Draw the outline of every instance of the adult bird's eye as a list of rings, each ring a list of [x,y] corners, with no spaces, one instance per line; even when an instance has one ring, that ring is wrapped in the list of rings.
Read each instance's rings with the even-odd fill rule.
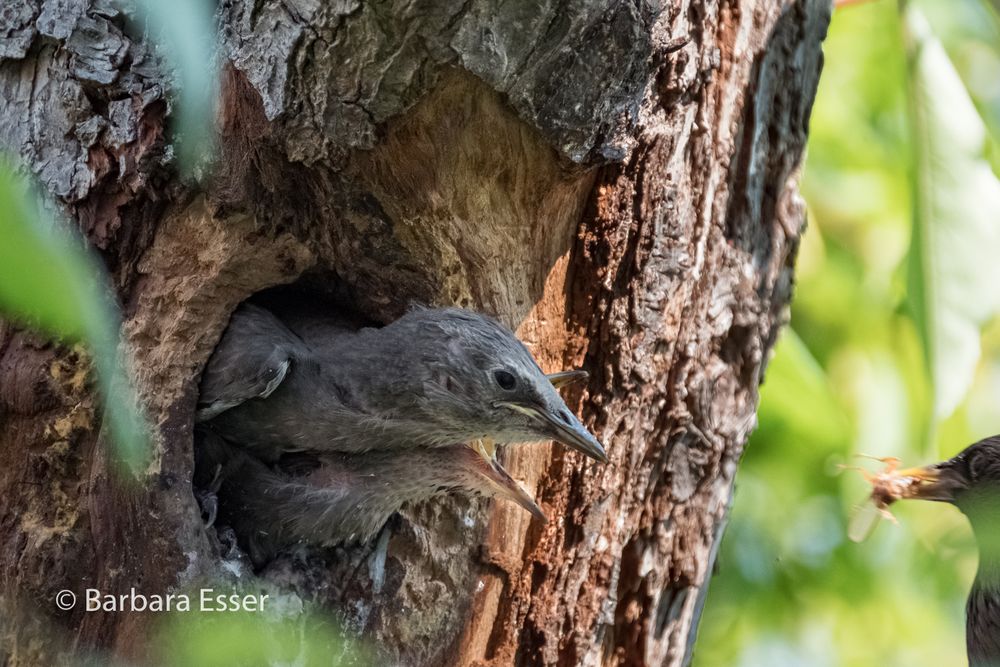
[[[505,390],[512,390],[516,385],[516,378],[510,372],[503,370],[496,370],[494,373],[494,377],[498,385]]]
[[[987,457],[983,456],[980,452],[974,451],[967,461],[968,478],[971,483],[975,484],[983,474],[988,465]]]

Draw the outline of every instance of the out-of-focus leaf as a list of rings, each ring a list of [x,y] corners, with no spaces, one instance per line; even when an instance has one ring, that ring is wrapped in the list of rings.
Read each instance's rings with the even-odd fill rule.
[[[916,156],[914,168],[914,225],[909,261],[909,297],[911,310],[924,343],[927,364],[934,386],[934,418],[940,420],[953,412],[968,391],[980,354],[980,327],[1000,310],[1000,185],[984,155],[987,142],[985,128],[956,71],[922,15],[911,5],[906,9],[905,22],[908,38],[910,87]]]
[[[278,601],[265,599],[264,610],[252,613],[244,611],[214,612],[193,610],[169,614],[158,633],[157,644],[161,654],[160,664],[212,667],[252,665],[289,665],[333,667],[340,665],[363,666],[373,664],[363,648],[355,641],[348,641],[333,621],[317,614],[304,613],[291,617],[281,618],[271,612],[267,604],[277,607]],[[194,591],[189,594],[193,601],[199,601],[201,591]]]
[[[834,13],[824,45],[825,63],[811,120],[803,191],[809,206],[809,235],[823,234],[796,261],[796,291],[790,322],[821,370],[823,380],[798,409],[791,379],[777,364],[792,361],[784,334],[761,391],[760,422],[737,471],[734,506],[711,585],[693,661],[694,666],[787,667],[806,665],[940,667],[965,661],[963,607],[976,566],[976,551],[967,523],[955,508],[936,503],[901,503],[893,509],[900,525],[882,525],[863,546],[846,541],[848,518],[871,489],[857,474],[836,474],[837,464],[852,463],[852,453],[894,454],[911,466],[947,457],[922,451],[931,391],[915,322],[896,308],[905,294],[905,273],[899,270],[908,253],[911,231],[913,142],[909,120],[905,51],[897,2],[865,2]],[[972,411],[959,409],[935,433],[942,452],[954,453],[977,438],[998,431],[987,424],[949,429]],[[982,367],[970,392],[988,413],[995,394]],[[983,337],[983,355],[1000,366],[1000,324],[998,320]],[[834,406],[847,417],[847,429],[823,429],[829,417],[810,418],[815,407]],[[935,3],[944,15],[977,0],[918,0],[922,8]],[[970,37],[964,23],[954,35],[954,54],[961,54]]]
[[[942,43],[964,83],[967,91],[977,108],[987,128],[989,148],[987,155],[996,175],[1000,175],[1000,90],[997,84],[1000,79],[1000,17],[994,7],[1000,6],[1000,0],[914,0],[924,13],[936,36]]]
[[[50,221],[42,219],[41,212],[27,193],[27,184],[17,179],[8,167],[0,165],[0,307],[27,320],[31,326],[51,333],[83,338],[91,331],[99,328],[98,323],[107,313],[104,299],[94,299],[96,265],[67,234],[63,233]]]
[[[119,319],[105,288],[103,272],[95,259],[85,251],[82,241],[74,237],[67,228],[42,209],[26,182],[18,177],[8,164],[0,160],[0,310],[29,326],[57,337],[86,341],[93,355],[101,390],[105,398],[106,414],[120,461],[134,470],[145,464],[149,449],[144,424],[128,381],[117,358]]]
[[[768,365],[762,392],[761,419],[779,419],[788,425],[790,431],[815,446],[819,443],[825,444],[842,442],[850,432],[849,421],[827,381],[826,373],[794,330],[788,328],[783,332],[776,346],[774,357]]]
[[[177,150],[181,168],[190,173],[208,158],[214,145],[214,123],[217,88],[217,70],[215,52],[216,34],[213,19],[214,4],[208,0],[138,0],[137,5],[141,15],[146,21],[150,38],[157,44],[174,68],[179,91],[174,103],[176,111]]]

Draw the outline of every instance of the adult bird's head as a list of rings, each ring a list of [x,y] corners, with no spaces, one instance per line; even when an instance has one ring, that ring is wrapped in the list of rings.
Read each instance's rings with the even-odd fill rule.
[[[907,476],[915,480],[902,497],[947,502],[955,505],[969,518],[979,549],[979,567],[966,604],[966,644],[970,667],[997,667],[1000,663],[1000,436],[993,436],[971,445],[951,459],[924,467],[899,471],[900,476]]]
[[[1000,436],[994,436],[980,441],[968,447],[951,459],[924,467],[901,471],[898,474],[914,477],[917,481],[904,497],[952,503],[958,507],[969,519],[980,543],[980,549],[984,556],[992,556],[1000,560]]]
[[[405,359],[401,375],[416,379],[422,385],[413,392],[419,396],[420,408],[429,422],[436,424],[452,441],[488,438],[500,444],[553,439],[601,462],[608,461],[603,446],[568,408],[555,388],[579,378],[582,374],[573,372],[547,377],[528,350],[511,331],[493,319],[477,313],[455,308],[413,311],[380,331]]]

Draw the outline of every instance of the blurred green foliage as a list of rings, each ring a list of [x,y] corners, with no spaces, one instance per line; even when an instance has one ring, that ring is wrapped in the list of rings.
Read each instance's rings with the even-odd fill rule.
[[[964,603],[976,566],[976,550],[968,525],[954,507],[932,503],[902,503],[892,508],[900,525],[884,522],[860,545],[846,540],[847,524],[869,491],[859,474],[840,472],[839,465],[866,464],[854,455],[897,456],[910,465],[945,459],[977,439],[1000,432],[1000,330],[995,314],[1000,288],[992,273],[1000,263],[994,236],[1000,229],[995,177],[980,159],[987,157],[996,170],[996,131],[1000,129],[1000,34],[993,7],[979,0],[911,0],[907,10],[889,0],[877,0],[836,10],[825,47],[826,61],[812,118],[803,189],[809,208],[809,224],[799,256],[791,328],[782,335],[762,388],[759,424],[740,467],[732,516],[719,557],[694,654],[694,667],[758,666],[931,667],[965,664]],[[929,56],[907,12],[918,8],[928,19],[923,27],[944,43],[947,55],[929,64],[911,58]],[[975,346],[983,323],[982,356],[943,343],[942,334],[966,327]],[[979,122],[965,100],[970,96],[990,133],[977,135]]]
[[[83,341],[92,355],[118,462],[136,473],[149,463],[151,452],[145,419],[125,369],[127,361],[118,351],[120,319],[101,263],[56,211],[56,205],[42,198],[12,162],[0,156],[0,312],[63,341]],[[216,45],[212,3],[207,0],[178,0],[169,3],[156,0],[139,0],[132,6],[122,5],[137,12],[151,39],[172,67],[176,95],[172,95],[173,145],[177,147],[179,168],[185,173],[192,174],[211,157],[214,144],[214,116],[217,90]]]
[[[935,420],[950,415],[966,395],[980,357],[980,330],[1000,309],[1000,261],[1000,184],[986,158],[987,130],[963,83],[921,11],[911,6],[903,14],[908,47],[910,112],[915,160],[912,166],[913,219],[908,268],[907,300],[922,341],[934,396],[931,414]]]
[[[286,600],[272,599],[265,604],[264,611],[238,612],[183,611],[166,614],[158,618],[154,652],[157,664],[168,666],[199,667],[246,667],[278,665],[295,665],[301,667],[361,667],[372,664],[371,658],[358,642],[345,636],[337,623],[322,614],[303,612],[298,598],[292,597]],[[191,593],[192,599],[198,600],[198,591]]]
[[[217,42],[213,18],[215,3],[210,0],[136,0],[135,4],[139,15],[144,21],[151,40],[166,56],[173,68],[175,92],[171,99],[172,142],[176,149],[182,173],[196,175],[199,168],[204,166],[213,154],[215,138],[215,116],[218,87],[218,69],[216,61]]]
[[[16,173],[12,166],[0,156],[0,303],[0,311],[34,328],[67,341],[85,341],[93,358],[118,461],[136,472],[149,463],[149,444],[143,416],[118,353],[119,318],[101,265],[57,213],[46,209],[27,181]]]

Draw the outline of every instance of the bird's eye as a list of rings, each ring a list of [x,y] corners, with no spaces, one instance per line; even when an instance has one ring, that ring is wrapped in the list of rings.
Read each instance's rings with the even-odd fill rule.
[[[980,477],[986,477],[989,469],[989,458],[978,451],[976,451],[968,458],[967,465],[969,481],[974,484],[980,481]]]
[[[494,378],[498,385],[503,389],[509,391],[515,388],[516,384],[516,378],[510,372],[503,370],[496,370],[494,373]]]

